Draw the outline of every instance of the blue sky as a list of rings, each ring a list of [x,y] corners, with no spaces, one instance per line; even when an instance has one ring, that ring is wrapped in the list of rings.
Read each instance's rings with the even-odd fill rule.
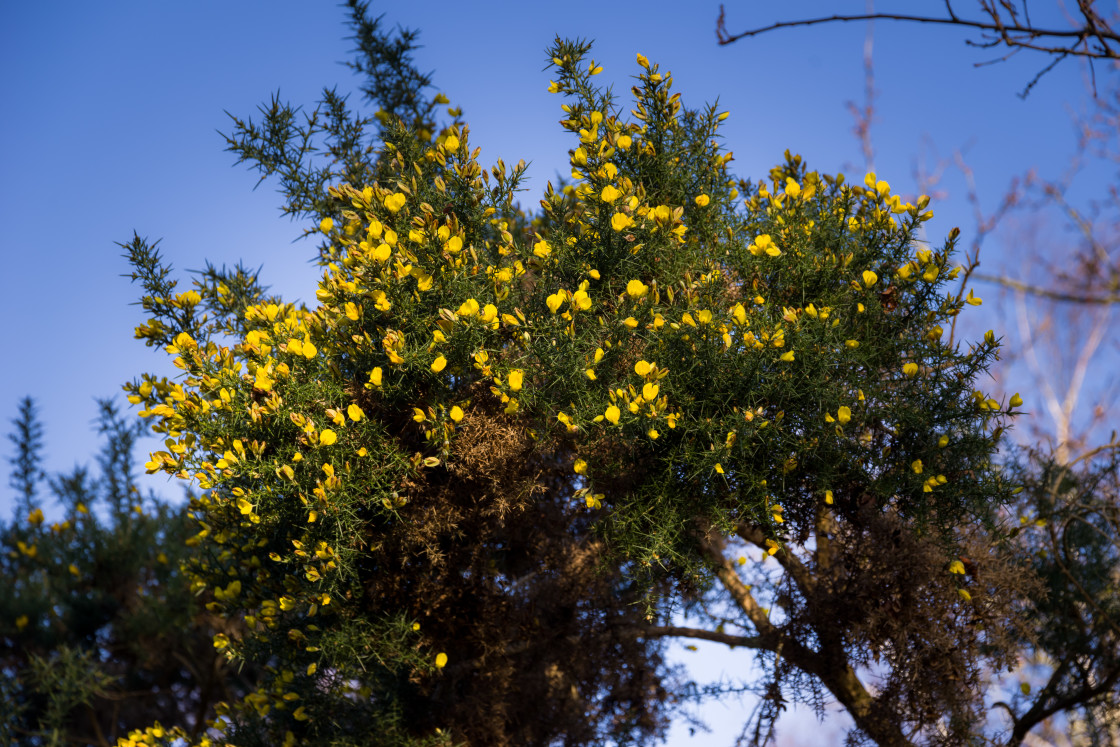
[[[308,263],[313,247],[295,240],[304,226],[280,217],[274,184],[261,184],[223,148],[229,113],[249,115],[276,90],[284,99],[312,108],[324,85],[352,92],[358,81],[340,62],[349,56],[345,9],[333,3],[234,0],[185,2],[116,1],[109,3],[4,3],[0,8],[0,139],[4,151],[0,182],[0,268],[0,318],[6,319],[0,380],[0,416],[6,426],[23,395],[36,397],[46,429],[46,467],[52,472],[93,461],[95,397],[119,395],[121,384],[144,370],[172,374],[163,355],[132,339],[132,328],[142,320],[119,246],[134,232],[161,241],[164,254],[180,272],[211,262],[261,267],[263,280],[289,300],[312,301],[317,274]],[[864,165],[846,102],[862,103],[865,24],[834,25],[775,33],[721,48],[715,43],[716,2],[622,4],[576,1],[555,5],[516,2],[375,5],[390,23],[422,29],[419,64],[464,113],[482,160],[531,161],[528,205],[550,177],[566,170],[570,138],[558,126],[560,99],[548,93],[544,49],[556,35],[596,39],[594,55],[621,96],[628,90],[638,51],[670,70],[687,105],[718,100],[732,115],[723,131],[740,176],[762,176],[788,148],[803,154],[812,168],[862,177]],[[995,206],[1012,178],[1033,165],[1045,176],[1061,173],[1074,146],[1070,112],[1084,106],[1083,71],[1074,63],[1060,65],[1025,102],[1015,95],[1045,61],[1021,56],[1006,63],[975,68],[996,55],[968,48],[957,30],[878,22],[873,41],[878,102],[873,132],[877,172],[902,193],[913,193],[919,159],[963,149],[984,205]],[[862,2],[730,3],[728,21],[731,30],[822,12],[863,12]],[[974,225],[960,173],[948,169],[928,232],[935,244],[954,225],[968,234]],[[704,676],[735,675],[749,655],[692,654]],[[711,719],[728,728],[692,741],[677,732],[672,745],[726,743],[733,739],[736,714],[716,705]],[[1016,270],[1016,245],[1000,238],[985,249],[988,272]],[[987,303],[972,328],[1003,331],[1009,322]],[[0,490],[0,514],[9,514],[12,495],[5,481]],[[1085,195],[1113,174],[1089,174]],[[153,485],[165,496],[178,495],[180,488],[160,482]],[[1063,240],[1060,227],[1046,225],[1042,234]]]

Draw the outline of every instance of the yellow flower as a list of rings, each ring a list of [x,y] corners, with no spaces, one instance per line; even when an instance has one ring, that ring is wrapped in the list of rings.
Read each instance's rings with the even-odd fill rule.
[[[865,286],[869,288],[877,282],[878,278],[877,274],[869,269],[862,272],[862,279]]]
[[[617,424],[621,413],[618,407],[614,405],[609,405],[604,414],[605,419],[613,424]]]
[[[790,350],[780,356],[781,361],[790,362],[795,360],[794,351]]]
[[[458,308],[457,313],[460,316],[465,316],[467,317],[476,315],[480,308],[478,301],[472,298],[471,298],[466,301]]]
[[[562,293],[558,292],[549,295],[546,299],[546,304],[551,313],[555,314],[563,303],[565,299]]]
[[[648,70],[650,66],[648,59],[639,52],[637,55],[637,63],[644,68]]]
[[[447,364],[447,360],[443,355],[439,355],[433,362],[431,365],[431,370],[437,373],[441,371],[445,368]]]
[[[323,233],[328,233],[332,230],[333,226],[333,219],[330,217],[326,217],[321,220],[319,227]]]
[[[695,197],[695,202],[697,206],[703,207],[707,206],[710,201],[710,197],[706,194],[701,194]]]
[[[581,459],[577,459],[574,463],[573,470],[578,474],[585,475],[587,468],[587,464],[585,460]]]
[[[714,468],[716,472],[716,473],[721,474],[721,475],[726,473],[721,463],[716,463]]]
[[[600,195],[600,197],[603,202],[610,203],[616,200],[622,195],[621,191],[612,185],[604,187]]]
[[[581,310],[586,310],[590,308],[592,304],[591,299],[585,290],[578,290],[573,296],[572,300],[575,307]]]
[[[406,203],[407,199],[405,195],[401,193],[396,193],[385,197],[384,207],[393,213],[398,212]]]
[[[923,470],[923,464],[920,459],[914,461],[911,465],[912,471],[916,474],[922,474]]]
[[[28,518],[29,523],[37,527],[43,523],[44,517],[42,510],[37,507],[30,512]]]
[[[842,424],[846,424],[850,421],[851,417],[851,411],[849,407],[845,406],[841,406],[838,410],[837,416],[837,420]]]
[[[633,218],[623,213],[619,212],[613,215],[611,219],[611,225],[613,230],[617,232],[621,232],[633,224],[634,222]]]
[[[785,193],[793,198],[797,198],[801,193],[801,186],[792,178],[787,176],[785,188]]]
[[[455,254],[461,251],[463,244],[462,238],[457,235],[449,238],[443,245],[445,250],[452,254]]]
[[[1010,398],[1009,405],[1013,408],[1019,407],[1024,403],[1019,393],[1017,393]]]
[[[903,373],[909,377],[913,377],[917,375],[919,368],[917,364],[918,363],[910,362],[903,365]]]
[[[654,364],[644,360],[640,360],[634,365],[634,372],[640,376],[646,376],[653,370]]]
[[[649,287],[637,279],[633,279],[628,282],[626,288],[627,294],[632,298],[636,299],[644,296],[648,292]]]
[[[334,444],[337,440],[337,435],[333,430],[325,429],[319,434],[319,440],[321,445],[328,446]]]
[[[623,135],[618,138],[617,143],[619,149],[623,150],[627,150],[631,146],[632,142],[631,136],[627,135]]]
[[[435,658],[435,666],[440,669],[446,666],[448,659],[447,653],[440,652]]]
[[[646,401],[651,402],[655,400],[659,392],[659,386],[654,383],[647,383],[643,386],[642,395]]]
[[[769,234],[763,234],[758,236],[749,248],[752,254],[759,255],[764,253],[772,257],[780,256],[781,252],[775,244]]]
[[[380,367],[375,367],[370,373],[369,382],[375,387],[381,387],[382,383],[383,372]]]
[[[452,420],[457,423],[461,421],[464,416],[464,412],[460,407],[456,405],[451,408],[449,415]]]
[[[523,383],[523,371],[519,370],[512,370],[508,376],[508,381],[509,387],[512,391],[516,392],[521,390]]]
[[[444,149],[449,152],[459,150],[460,142],[456,135],[452,134],[447,136],[443,144]]]
[[[648,431],[648,435],[652,440],[656,440],[659,436],[659,432],[656,429],[652,428]]]
[[[535,244],[533,250],[534,255],[541,258],[545,258],[549,256],[551,252],[551,247],[548,241],[542,239]]]
[[[824,496],[825,503],[828,505],[833,505],[834,500],[833,494],[831,490],[826,490]]]
[[[350,404],[347,409],[347,413],[351,420],[358,421],[365,415],[363,411],[357,404]]]
[[[965,573],[965,568],[963,563],[959,560],[953,560],[950,564],[948,569],[951,574],[964,575]]]
[[[638,322],[634,317],[629,317],[623,320],[623,324],[632,330],[638,326]]]

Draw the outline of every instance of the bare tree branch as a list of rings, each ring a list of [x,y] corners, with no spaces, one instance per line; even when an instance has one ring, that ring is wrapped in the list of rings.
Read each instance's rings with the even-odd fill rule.
[[[1012,1],[996,2],[980,0],[979,7],[984,19],[969,19],[958,16],[947,2],[945,16],[874,12],[855,14],[840,14],[788,21],[781,21],[732,34],[727,29],[725,8],[721,3],[716,30],[718,44],[725,45],[777,30],[825,24],[881,20],[956,27],[980,33],[979,39],[966,39],[966,44],[983,49],[1003,47],[1014,53],[1023,50],[1038,52],[1055,57],[1027,85],[1021,94],[1024,98],[1043,76],[1066,57],[1078,57],[1090,60],[1120,60],[1120,34],[1111,27],[1110,23],[1093,9],[1093,0],[1078,2],[1081,19],[1070,29],[1038,27],[1031,20],[1024,1],[1021,11]],[[1006,60],[1006,56],[994,61]]]
[[[1113,294],[1101,296],[1063,292],[1029,284],[1003,276],[990,275],[982,273],[973,273],[972,278],[979,281],[998,284],[1021,293],[1045,298],[1056,301],[1092,305],[1108,305],[1120,303],[1120,294]]]

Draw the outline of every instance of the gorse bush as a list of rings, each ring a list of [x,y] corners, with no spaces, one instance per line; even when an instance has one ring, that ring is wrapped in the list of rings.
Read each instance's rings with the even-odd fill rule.
[[[515,201],[525,166],[483,168],[462,121],[427,131],[386,113],[372,183],[336,183],[294,211],[314,215],[321,234],[322,276],[314,309],[267,297],[250,275],[209,270],[180,294],[153,247],[138,238],[127,247],[151,317],[136,334],[172,354],[180,379],[145,377],[130,385],[130,398],[167,441],[147,465],[196,484],[197,554],[186,566],[210,613],[230,622],[213,645],[263,673],[256,691],[223,706],[205,743],[268,744],[515,744],[649,739],[665,729],[667,677],[659,645],[673,600],[697,600],[718,580],[737,592],[713,564],[710,547],[745,531],[770,555],[784,556],[823,531],[865,539],[936,537],[922,552],[948,565],[965,540],[952,527],[985,522],[1012,491],[991,463],[1010,404],[996,402],[978,384],[999,350],[995,335],[963,347],[949,333],[959,312],[980,300],[948,291],[955,233],[938,249],[916,240],[929,201],[905,202],[874,174],[857,183],[811,171],[793,155],[757,182],[735,178],[717,130],[726,112],[685,108],[669,74],[639,55],[630,116],[601,85],[588,43],[558,41],[548,51],[571,139],[571,183],[548,187],[529,216]],[[792,610],[764,611],[745,593],[735,598],[772,651]],[[967,619],[971,596],[959,574],[941,570],[943,603]],[[923,729],[951,696],[947,684],[912,719]],[[884,655],[900,668],[929,666],[897,642]],[[154,726],[124,743],[163,743],[186,735]],[[963,648],[946,678],[975,676],[977,664]],[[863,729],[877,738],[873,720],[837,693]],[[807,669],[836,692],[836,671]]]

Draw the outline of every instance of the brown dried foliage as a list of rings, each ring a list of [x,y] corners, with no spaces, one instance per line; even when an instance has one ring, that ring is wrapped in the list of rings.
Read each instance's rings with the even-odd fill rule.
[[[405,610],[420,623],[423,644],[447,652],[450,664],[434,676],[409,683],[403,698],[405,720],[418,734],[450,725],[455,738],[482,745],[587,744],[614,735],[648,740],[667,726],[665,676],[660,643],[640,640],[635,632],[643,621],[637,590],[604,564],[604,547],[591,530],[591,512],[572,506],[566,490],[571,467],[516,420],[502,414],[500,405],[477,392],[476,405],[458,426],[447,463],[401,485],[400,491],[409,501],[401,511],[402,525],[372,546],[363,575],[368,606],[392,614]]]

